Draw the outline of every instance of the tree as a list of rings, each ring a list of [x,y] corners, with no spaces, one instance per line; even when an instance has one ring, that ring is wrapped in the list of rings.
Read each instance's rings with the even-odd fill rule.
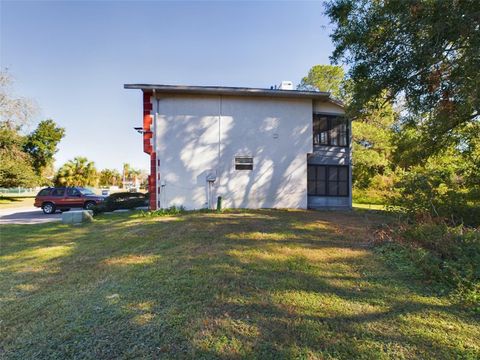
[[[297,88],[300,90],[315,90],[329,92],[334,96],[338,98],[342,98],[341,90],[344,79],[344,72],[342,67],[329,65],[314,65],[309,71],[308,75],[302,79]]]
[[[138,178],[142,178],[142,170],[133,168],[130,164],[126,163],[123,164],[122,176],[122,180],[124,184],[127,182],[132,182],[136,183]]]
[[[28,123],[31,118],[37,111],[37,105],[30,99],[14,96],[12,90],[13,80],[10,74],[6,71],[0,71],[0,121],[4,127],[19,130],[24,125]]]
[[[28,187],[33,186],[37,183],[37,178],[31,165],[31,158],[22,150],[24,139],[17,130],[2,122],[0,125],[0,187]]]
[[[407,3],[400,1],[333,0],[326,5],[326,12],[336,27],[331,36],[335,46],[332,58],[335,62],[342,61],[350,66],[349,77],[352,81],[352,108],[357,115],[373,107],[380,105],[379,100],[403,100],[408,121],[416,123],[421,134],[421,141],[426,153],[433,153],[440,150],[455,138],[451,131],[467,123],[478,122],[480,118],[480,53],[480,2],[476,0],[452,1],[411,1]]]
[[[126,163],[123,164],[122,173],[122,187],[125,187],[125,183],[128,181],[130,174],[131,168],[130,164]]]
[[[14,83],[11,77],[6,71],[0,71],[0,187],[15,187],[20,186],[27,187],[35,185],[37,179],[31,165],[31,157],[23,151],[24,137],[20,134],[20,130],[29,120],[35,111],[35,107],[32,101],[28,99],[15,97],[12,93],[11,86]]]
[[[27,136],[26,141],[23,148],[26,153],[30,154],[36,174],[40,177],[44,175],[45,170],[53,165],[54,156],[58,149],[58,144],[64,136],[66,130],[58,126],[51,118],[40,122],[36,129],[32,133]]]
[[[61,186],[95,186],[97,182],[97,172],[95,167],[94,162],[90,161],[84,157],[77,157],[71,160],[66,163],[58,170],[55,181],[56,185]]]
[[[398,193],[390,199],[391,203],[407,212],[412,218],[426,215],[443,218],[450,222],[458,223],[462,222],[469,225],[478,226],[480,218],[480,171],[478,166],[473,166],[475,162],[472,158],[476,158],[476,165],[479,165],[480,155],[478,148],[473,152],[469,149],[464,149],[451,145],[440,150],[420,164],[410,165],[407,170],[399,171],[400,175],[397,183]],[[480,134],[477,129],[477,136]],[[413,135],[409,131],[409,136]]]
[[[99,177],[99,185],[102,186],[118,186],[122,181],[122,177],[118,171],[114,169],[104,169],[100,172]]]
[[[392,156],[395,149],[394,138],[394,126],[397,116],[396,112],[390,104],[386,104],[367,115],[352,122],[353,177],[354,185],[359,188],[368,188],[371,184],[372,179],[377,175],[389,175],[394,169],[392,162]]]

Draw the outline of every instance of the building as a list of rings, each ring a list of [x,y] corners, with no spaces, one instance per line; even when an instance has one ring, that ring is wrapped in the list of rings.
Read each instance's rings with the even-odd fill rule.
[[[125,89],[138,89],[143,91],[143,128],[138,128],[143,134],[144,150],[151,158],[151,174],[149,178],[150,209],[164,208],[176,205],[189,209],[214,208],[218,197],[222,197],[225,208],[351,208],[351,155],[350,124],[345,118],[341,103],[330,97],[329,93],[310,91],[295,91],[289,82],[284,82],[278,89],[130,84],[125,85]]]

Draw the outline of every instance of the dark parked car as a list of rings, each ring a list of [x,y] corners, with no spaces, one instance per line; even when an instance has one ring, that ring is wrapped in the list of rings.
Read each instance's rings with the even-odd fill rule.
[[[41,190],[37,195],[33,206],[42,208],[43,212],[46,214],[53,214],[56,210],[67,211],[71,208],[78,208],[91,209],[95,206],[104,201],[105,197],[97,195],[90,190],[82,187],[56,187],[52,188],[46,188]]]

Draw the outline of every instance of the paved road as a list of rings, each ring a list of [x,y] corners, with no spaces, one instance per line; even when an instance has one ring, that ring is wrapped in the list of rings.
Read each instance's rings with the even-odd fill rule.
[[[32,207],[20,207],[16,208],[12,208],[0,209],[0,225],[7,224],[36,224],[49,222],[53,221],[57,221],[61,220],[61,213],[59,212],[51,215],[47,215],[43,213],[41,209],[36,208]]]

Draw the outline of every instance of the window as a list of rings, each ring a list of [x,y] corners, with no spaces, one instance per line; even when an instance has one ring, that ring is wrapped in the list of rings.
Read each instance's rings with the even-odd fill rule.
[[[235,170],[253,170],[253,157],[245,157],[241,156],[239,157],[235,157]]]
[[[348,175],[349,171],[348,166],[314,165],[308,165],[307,182],[307,187],[308,195],[319,196],[349,196],[349,180]]]
[[[92,190],[85,188],[80,187],[78,188],[77,188],[79,192],[80,193],[84,195],[95,195],[95,194]]]
[[[70,196],[77,196],[81,195],[80,191],[75,188],[68,188],[67,191],[67,195]]]
[[[42,189],[38,194],[37,196],[48,196],[51,190],[50,188],[45,188],[47,189]]]
[[[57,188],[52,191],[51,196],[55,196],[60,197],[64,196],[65,192],[65,188]]]
[[[321,145],[340,146],[344,147],[348,146],[348,128],[346,119],[342,117],[336,116],[330,116],[324,115],[314,114],[313,119],[313,139],[314,145]]]

